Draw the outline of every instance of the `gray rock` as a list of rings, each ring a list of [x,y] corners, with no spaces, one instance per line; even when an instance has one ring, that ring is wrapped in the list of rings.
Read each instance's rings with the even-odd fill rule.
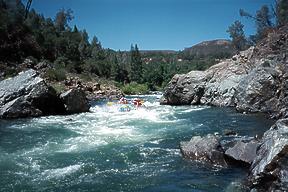
[[[21,65],[26,68],[33,68],[35,64],[35,59],[27,58],[26,58]]]
[[[219,142],[219,140],[216,136],[212,135],[208,135],[204,137],[196,136],[192,137],[190,141],[188,142],[181,142],[180,144],[180,148],[182,153],[184,157],[189,159],[196,160],[206,163],[213,164],[211,165],[225,166],[227,165],[224,158],[224,152]]]
[[[249,179],[251,182],[252,188],[270,189],[266,191],[273,191],[273,189],[280,189],[284,191],[288,190],[288,157],[288,119],[282,119],[277,121],[275,125],[271,127],[271,129],[266,132],[262,138],[260,147],[257,151],[257,158],[253,162],[250,169]]]
[[[281,83],[279,77],[282,77],[282,72],[276,68],[276,66],[271,65],[271,67],[263,67],[263,65],[266,61],[261,61],[263,63],[259,63],[257,67],[252,70],[246,77],[241,80],[236,89],[235,99],[237,104],[236,108],[241,111],[256,112],[265,112],[273,114],[277,112],[282,102],[276,97],[278,92],[280,92],[280,87]]]
[[[56,94],[55,90],[48,86],[47,85],[44,80],[39,77],[37,72],[31,69],[20,73],[15,77],[4,80],[0,82],[0,118],[15,118],[24,117],[45,115],[56,114],[60,114],[64,112],[64,106],[59,99]]]
[[[251,67],[244,64],[243,58],[250,58],[254,50],[252,46],[249,50],[241,52],[240,54],[233,57],[234,59],[229,59],[211,67],[205,71],[192,71],[187,74],[180,75],[178,74],[173,77],[166,87],[163,95],[165,99],[162,104],[180,105],[185,104],[202,104],[222,106],[233,106],[235,105],[234,101],[235,91],[241,79],[247,74]]]
[[[251,141],[247,143],[241,142],[243,141],[238,141],[234,146],[230,148],[225,151],[225,155],[237,162],[239,162],[239,164],[247,164],[248,166],[252,164],[253,161],[256,157],[256,151],[259,144],[257,142],[253,141]]]
[[[205,81],[206,73],[202,71],[191,71],[190,73],[183,75],[175,75],[169,83],[166,88],[164,95],[165,101],[164,99],[162,100],[166,102],[163,102],[160,104],[182,105],[195,104],[200,104],[200,100],[202,96],[204,93]]]
[[[43,61],[39,62],[37,65],[36,64],[34,68],[37,70],[43,70],[41,69],[51,68],[51,64],[47,61]]]
[[[223,134],[226,136],[236,136],[237,134],[238,133],[234,130],[227,129],[223,130]]]
[[[208,79],[203,96],[201,99],[201,103],[204,104],[219,106],[235,106],[235,100],[234,102],[235,93],[236,89],[242,78],[246,76],[247,73],[251,70],[251,66],[246,65],[244,58],[251,58],[251,56],[254,51],[254,47],[252,47],[245,51],[241,52],[237,55],[234,56],[234,60],[228,59],[224,61],[209,68],[206,72],[207,74],[206,79]]]
[[[66,92],[61,94],[60,97],[64,104],[65,105],[66,113],[70,114],[74,113],[87,112],[89,111],[90,105],[86,97],[86,96],[85,92],[80,89],[71,89]]]
[[[163,105],[167,105],[168,103],[168,102],[166,98],[162,96],[159,100],[160,104]]]
[[[229,59],[223,61],[211,67],[204,72],[194,71],[187,74],[179,75],[174,76],[165,89],[163,103],[172,105],[191,104],[202,104],[220,106],[228,106],[235,107],[240,111],[269,113],[272,118],[284,118],[288,117],[288,57],[288,37],[287,32],[288,26],[284,26],[273,33],[268,34],[267,38],[263,39],[256,47],[252,47],[245,51],[243,51]]]

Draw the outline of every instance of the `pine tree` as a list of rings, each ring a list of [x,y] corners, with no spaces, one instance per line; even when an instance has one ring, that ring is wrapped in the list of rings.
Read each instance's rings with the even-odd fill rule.
[[[288,0],[276,0],[276,6],[275,4],[276,11],[275,9],[276,13],[276,17],[277,25],[280,26],[287,24],[288,24]]]
[[[255,15],[256,21],[256,26],[257,30],[256,35],[256,39],[260,40],[264,38],[266,36],[267,30],[273,26],[273,24],[271,20],[272,19],[272,15],[270,13],[268,6],[265,5],[261,7],[261,9],[256,12],[256,17]]]
[[[116,81],[120,82],[119,75],[120,77],[120,68],[118,60],[116,54],[114,56],[113,62],[111,64],[111,70],[110,79]]]
[[[82,30],[84,31],[81,34],[81,41],[80,41],[78,46],[78,50],[80,54],[80,60],[84,61],[86,59],[91,55],[90,48],[88,33],[87,34],[86,30]]]
[[[271,14],[268,6],[266,5],[264,5],[257,11],[255,16],[247,12],[242,9],[240,9],[240,16],[248,18],[254,20],[256,25],[256,34],[252,36],[251,37],[251,38],[254,44],[255,43],[260,40],[264,38],[266,36],[267,32],[273,25],[272,19],[273,15]]]
[[[247,42],[245,37],[244,30],[243,31],[244,26],[241,22],[237,20],[230,26],[229,27],[227,31],[232,39],[232,43],[237,50],[240,51],[245,49],[246,48],[246,44]]]
[[[143,68],[141,56],[140,52],[136,43],[135,48],[132,44],[131,47],[130,53],[131,55],[131,72],[130,77],[132,82],[133,81],[138,83],[142,83],[143,79]]]
[[[94,36],[91,43],[91,56],[92,58],[97,60],[101,60],[105,59],[105,54],[102,48],[101,44],[98,40],[96,36]]]
[[[56,15],[55,21],[55,25],[56,29],[60,32],[65,30],[68,25],[69,22],[74,18],[73,15],[73,11],[71,9],[65,10],[66,9],[61,9],[61,11],[60,9]]]

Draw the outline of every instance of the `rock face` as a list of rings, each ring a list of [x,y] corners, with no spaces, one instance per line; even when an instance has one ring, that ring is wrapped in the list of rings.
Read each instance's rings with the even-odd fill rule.
[[[204,93],[204,88],[205,82],[206,72],[198,71],[191,71],[191,72],[185,75],[175,75],[170,82],[165,91],[165,96],[167,104],[177,105],[200,104],[200,99]]]
[[[183,75],[175,75],[166,87],[164,93],[164,98],[168,101],[165,103],[161,103],[164,104],[178,105],[187,104],[204,104],[222,106],[233,106],[235,105],[234,101],[236,88],[243,77],[248,74],[249,68],[243,63],[250,58],[253,52],[254,48],[252,46],[249,50],[242,52],[231,59],[226,60],[209,68],[208,70],[204,71],[192,71],[187,74]]]
[[[253,141],[251,141],[247,143],[241,142],[243,141],[238,141],[234,146],[230,148],[225,151],[225,155],[235,161],[239,161],[239,162],[247,165],[247,166],[251,165],[253,161],[256,157],[256,151],[259,144],[257,142]]]
[[[187,104],[202,104],[220,106],[231,106],[236,107],[239,111],[258,112],[263,112],[268,113],[273,117],[278,118],[288,116],[288,62],[288,25],[281,28],[270,33],[266,39],[265,39],[255,47],[252,47],[245,51],[241,52],[230,59],[223,61],[218,64],[211,67],[205,71],[192,71],[187,74],[181,75],[175,75],[165,88],[162,101],[162,104],[180,105]]]
[[[252,47],[247,50],[242,52],[238,55],[235,56],[231,59],[226,60],[218,64],[211,67],[206,71],[207,75],[206,77],[207,79],[203,96],[201,99],[201,103],[206,104],[220,106],[235,106],[234,98],[235,100],[235,94],[236,88],[240,82],[240,80],[249,72],[249,67],[245,65],[245,61],[249,59],[254,51],[254,47]]]
[[[65,107],[66,113],[70,114],[74,113],[87,112],[89,111],[90,105],[86,97],[86,96],[85,92],[80,89],[70,89],[70,90],[66,92],[61,94],[60,97]]]
[[[180,144],[180,148],[182,153],[184,157],[189,159],[196,160],[214,165],[225,166],[227,165],[224,159],[224,153],[222,148],[217,137],[213,135],[208,135],[204,137],[196,136],[194,138],[193,136],[189,142],[181,142]]]
[[[87,82],[80,79],[79,77],[75,76],[69,76],[65,81],[63,86],[64,86],[68,89],[66,90],[78,88],[84,91],[86,95],[89,100],[101,99],[114,98],[120,98],[123,94],[123,93],[120,89],[113,85],[105,85],[101,84],[94,80],[88,81]]]
[[[64,106],[60,100],[57,96],[55,90],[51,88],[38,76],[37,72],[31,69],[27,71],[19,73],[19,75],[13,78],[7,79],[0,82],[0,118],[17,118],[22,117],[37,116],[55,114],[61,114],[65,112]]]
[[[288,191],[288,119],[282,119],[277,121],[275,125],[269,130],[265,133],[260,144],[260,147],[257,151],[257,156],[252,165],[249,178],[251,182],[252,188],[265,189],[269,189],[266,191],[273,191],[274,189],[278,189],[284,191]]]

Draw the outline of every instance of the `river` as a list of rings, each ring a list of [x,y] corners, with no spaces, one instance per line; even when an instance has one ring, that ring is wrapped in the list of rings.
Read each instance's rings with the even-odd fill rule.
[[[233,186],[246,175],[245,170],[238,168],[224,168],[204,165],[198,162],[189,161],[182,158],[179,148],[180,141],[186,141],[196,135],[205,135],[209,133],[222,133],[224,129],[232,129],[237,131],[240,136],[252,137],[257,134],[261,134],[271,126],[274,122],[260,115],[252,114],[248,115],[237,113],[232,109],[201,106],[161,106],[158,101],[159,96],[148,96],[142,96],[145,101],[146,108],[141,108],[127,112],[119,112],[115,106],[108,106],[103,102],[94,104],[90,113],[85,113],[66,116],[53,116],[15,120],[0,120],[0,191],[110,191],[212,191],[233,191]]]

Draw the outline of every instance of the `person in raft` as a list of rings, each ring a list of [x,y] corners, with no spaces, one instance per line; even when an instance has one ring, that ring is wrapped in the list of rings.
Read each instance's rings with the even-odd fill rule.
[[[126,98],[125,97],[121,97],[119,101],[119,104],[128,104],[128,102]]]
[[[142,104],[141,100],[138,98],[137,98],[133,100],[133,104],[137,107],[140,107]]]

